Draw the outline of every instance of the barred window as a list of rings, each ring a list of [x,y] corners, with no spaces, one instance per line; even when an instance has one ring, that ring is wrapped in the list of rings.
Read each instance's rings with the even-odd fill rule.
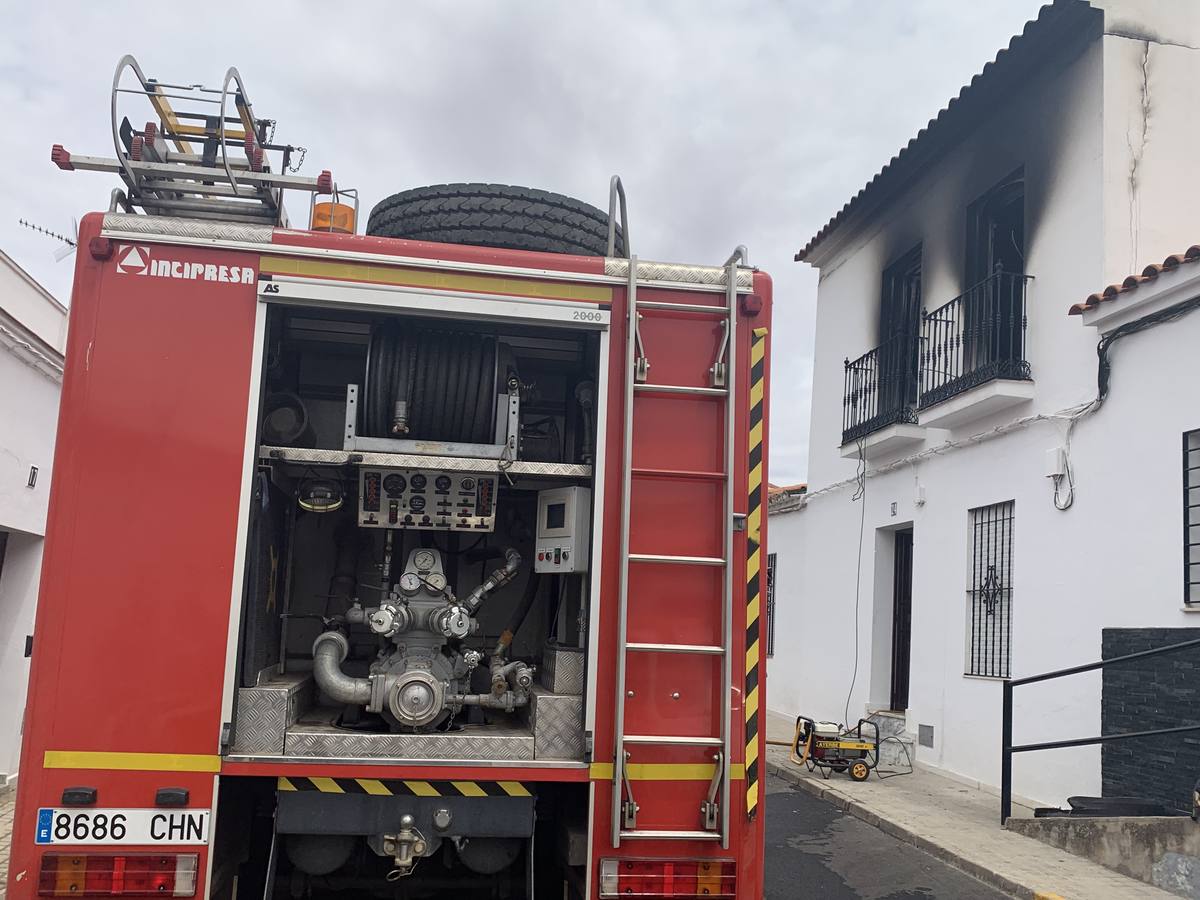
[[[767,628],[766,653],[767,658],[773,658],[775,646],[775,592],[776,570],[776,554],[770,552],[767,556],[766,579],[766,606]]]
[[[967,642],[966,674],[987,677],[1010,678],[1012,619],[1012,580],[1014,500],[969,510],[971,566],[968,574],[967,605]]]
[[[1200,604],[1200,430],[1192,430],[1183,435],[1184,589],[1184,600],[1187,605]]]

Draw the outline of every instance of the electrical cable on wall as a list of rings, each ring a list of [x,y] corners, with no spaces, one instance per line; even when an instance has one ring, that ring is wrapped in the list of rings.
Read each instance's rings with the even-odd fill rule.
[[[845,704],[843,722],[849,722],[849,705],[856,682],[859,665],[860,615],[862,556],[865,528],[867,467],[865,455],[865,440],[858,439],[858,465],[856,477],[857,486],[850,502],[861,502],[857,557],[856,562],[854,620],[853,637],[853,672]]]
[[[1113,344],[1120,339],[1147,329],[1179,319],[1200,307],[1200,297],[1196,297],[1119,326],[1101,338],[1097,345],[1098,368],[1097,373],[1097,397],[1068,416],[1068,423],[1064,445],[1064,469],[1062,474],[1054,476],[1054,506],[1060,510],[1068,509],[1073,505],[1075,488],[1071,456],[1071,443],[1074,429],[1079,422],[1098,411],[1107,398],[1110,387],[1112,368],[1109,352]],[[1061,493],[1064,482],[1066,486],[1065,493]]]

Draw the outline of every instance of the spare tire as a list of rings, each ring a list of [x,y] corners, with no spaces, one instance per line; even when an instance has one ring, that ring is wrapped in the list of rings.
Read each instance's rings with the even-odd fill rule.
[[[465,183],[421,187],[397,193],[379,202],[371,211],[366,230],[368,235],[508,249],[599,256],[607,255],[609,216],[600,209],[566,196],[526,187]],[[615,255],[624,256],[624,240],[619,225],[616,232]]]

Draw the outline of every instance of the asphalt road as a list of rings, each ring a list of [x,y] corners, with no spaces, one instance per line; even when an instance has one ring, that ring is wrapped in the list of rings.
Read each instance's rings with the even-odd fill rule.
[[[916,848],[897,839],[778,778],[769,775],[767,783],[766,822],[766,900],[981,900],[1011,900],[1008,895],[1000,892]]]

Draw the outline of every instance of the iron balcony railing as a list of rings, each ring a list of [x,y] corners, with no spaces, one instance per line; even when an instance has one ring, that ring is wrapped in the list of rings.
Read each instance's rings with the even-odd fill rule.
[[[1026,286],[1031,276],[1006,272],[998,267],[994,273],[949,302],[922,316],[919,408],[926,408],[993,379],[1031,380],[1030,365],[1025,358],[1026,308]]]
[[[899,334],[854,360],[845,359],[843,429],[843,444],[856,441],[875,431],[896,423],[915,423],[918,380],[918,339],[916,335]]]

